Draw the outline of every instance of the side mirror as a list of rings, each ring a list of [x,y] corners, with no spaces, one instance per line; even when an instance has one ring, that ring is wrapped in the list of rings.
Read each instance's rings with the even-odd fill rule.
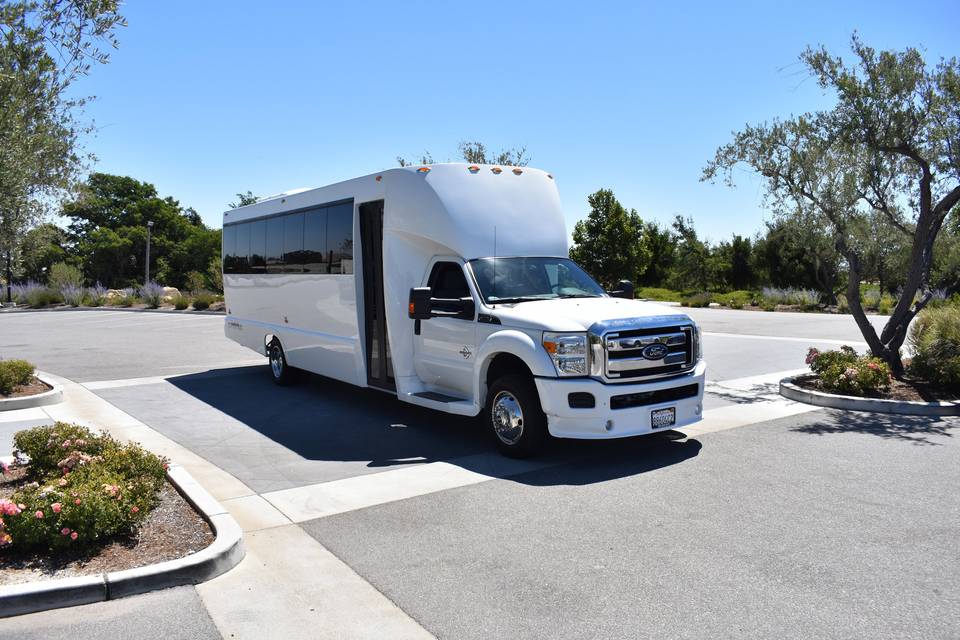
[[[411,319],[418,320],[430,319],[431,315],[431,289],[427,287],[410,288],[408,311],[408,315]]]
[[[617,283],[617,289],[608,292],[612,297],[628,299],[634,299],[634,286],[632,282],[628,280],[622,280]]]
[[[461,319],[473,320],[476,312],[476,306],[472,297],[467,296],[460,299],[462,306],[460,313]]]

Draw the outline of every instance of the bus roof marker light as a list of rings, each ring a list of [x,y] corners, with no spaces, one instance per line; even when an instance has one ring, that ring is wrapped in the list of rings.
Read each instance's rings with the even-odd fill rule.
[[[516,175],[520,175],[523,173],[522,169],[518,168],[515,168],[511,171]]]
[[[430,167],[425,167],[425,166],[417,169],[418,174],[419,173],[423,173],[425,174],[430,172],[431,171]]]
[[[502,169],[499,167],[493,167],[491,170],[493,173],[499,175],[501,172],[502,174]]]
[[[378,182],[380,182],[382,180],[382,176],[380,175],[379,175],[374,179]]]
[[[478,173],[480,168],[476,165],[472,165],[468,167],[468,171],[472,174],[474,174]]]

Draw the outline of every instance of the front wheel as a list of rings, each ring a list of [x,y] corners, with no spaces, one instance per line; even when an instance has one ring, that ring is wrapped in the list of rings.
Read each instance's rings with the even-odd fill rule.
[[[267,348],[267,354],[273,381],[279,385],[288,385],[294,381],[294,372],[288,365],[280,341],[275,339],[270,342]]]
[[[528,376],[511,374],[502,377],[495,381],[489,390],[484,418],[487,425],[492,431],[498,448],[503,455],[515,458],[525,458],[537,454],[544,448],[547,438],[547,421],[541,407],[535,384]]]

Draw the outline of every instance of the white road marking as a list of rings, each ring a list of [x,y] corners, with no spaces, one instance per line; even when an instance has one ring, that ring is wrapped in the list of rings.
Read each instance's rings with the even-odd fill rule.
[[[845,345],[866,347],[868,345],[864,342],[858,341],[814,338],[772,336],[764,335],[746,334],[715,332],[702,332],[703,336],[711,337],[734,338],[777,341],[800,342],[810,345],[819,344]]]
[[[433,493],[508,477],[561,464],[566,461],[538,459],[521,461],[504,458],[494,452],[460,458],[265,493],[261,495],[288,518],[296,523]],[[778,395],[779,379],[804,370],[790,370],[739,379],[708,383],[708,391],[733,395],[745,401],[737,404],[705,411],[702,422],[678,430],[692,436],[726,430],[815,410],[819,407],[793,402]]]

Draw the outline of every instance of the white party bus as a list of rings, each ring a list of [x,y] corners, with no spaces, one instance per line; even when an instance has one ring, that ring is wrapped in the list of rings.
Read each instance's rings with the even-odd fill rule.
[[[226,212],[223,221],[223,262],[227,336],[267,357],[274,381],[285,385],[299,369],[392,393],[404,401],[445,412],[482,417],[503,454],[519,457],[534,454],[550,436],[567,438],[613,438],[645,434],[697,422],[701,417],[705,370],[698,327],[688,316],[661,305],[632,300],[632,285],[610,295],[568,257],[568,237],[553,176],[538,169],[460,164],[396,168],[320,188],[286,193]]]

